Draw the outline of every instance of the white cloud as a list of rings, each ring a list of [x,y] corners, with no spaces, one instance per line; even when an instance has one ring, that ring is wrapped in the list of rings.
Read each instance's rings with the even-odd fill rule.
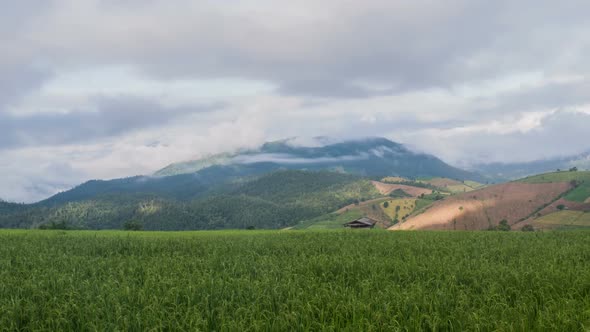
[[[305,140],[313,136],[356,137],[385,135],[460,165],[484,160],[497,161],[526,160],[590,149],[585,129],[590,125],[590,24],[587,18],[590,5],[586,0],[544,1],[440,1],[340,0],[283,2],[264,0],[216,1],[168,0],[23,0],[4,4],[0,20],[0,94],[0,198],[29,201],[85,179],[117,177],[151,172],[169,163],[242,147],[252,147],[267,140],[298,136]]]

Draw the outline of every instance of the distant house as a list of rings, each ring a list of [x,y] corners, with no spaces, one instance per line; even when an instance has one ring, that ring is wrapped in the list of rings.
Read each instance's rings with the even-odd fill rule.
[[[376,225],[376,221],[366,217],[362,218],[358,219],[345,224],[344,225],[345,227],[356,228],[372,228]]]

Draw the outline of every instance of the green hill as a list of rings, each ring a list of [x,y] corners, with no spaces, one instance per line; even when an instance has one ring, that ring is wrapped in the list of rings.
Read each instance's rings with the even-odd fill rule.
[[[553,172],[541,174],[536,175],[527,177],[518,181],[518,182],[533,183],[542,183],[561,182],[565,182],[576,181],[583,182],[590,181],[590,171],[562,171],[560,172]]]
[[[28,228],[37,227],[84,229],[122,229],[127,221],[133,221],[150,230],[189,230],[241,228],[280,228],[292,225],[301,220],[312,218],[329,212],[358,200],[364,200],[377,197],[378,193],[369,181],[355,176],[329,172],[277,171],[261,177],[218,187],[210,191],[208,195],[191,199],[162,196],[147,193],[131,193],[127,192],[98,194],[88,199],[84,198],[83,191],[79,191],[75,197],[72,193],[68,194],[79,199],[66,202],[56,200],[30,206],[20,206],[0,214],[0,227]]]

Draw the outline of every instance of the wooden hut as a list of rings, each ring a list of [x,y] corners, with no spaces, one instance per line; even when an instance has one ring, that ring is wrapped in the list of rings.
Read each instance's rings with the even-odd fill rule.
[[[376,221],[366,217],[364,217],[344,224],[345,227],[356,228],[372,228],[376,225]]]

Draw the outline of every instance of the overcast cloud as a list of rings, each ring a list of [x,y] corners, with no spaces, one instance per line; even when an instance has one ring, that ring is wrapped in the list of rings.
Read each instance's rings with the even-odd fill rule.
[[[348,138],[359,136],[383,136],[436,155],[453,164],[466,166],[481,161],[523,161],[590,151],[590,51],[590,4],[587,0],[539,1],[418,0],[414,1],[370,0],[233,1],[193,0],[0,0],[0,163],[0,199],[32,202],[85,180],[150,173],[173,162],[244,147],[253,147],[273,138],[325,136]]]

